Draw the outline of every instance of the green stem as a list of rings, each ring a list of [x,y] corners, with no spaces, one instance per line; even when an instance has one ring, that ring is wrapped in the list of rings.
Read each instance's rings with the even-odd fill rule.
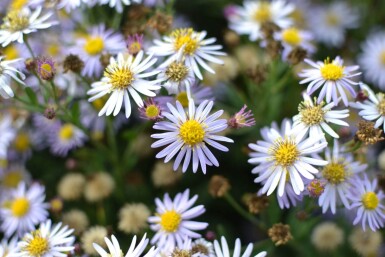
[[[33,59],[35,60],[36,58],[30,45],[28,41],[28,37],[25,37],[24,42],[28,49]]]

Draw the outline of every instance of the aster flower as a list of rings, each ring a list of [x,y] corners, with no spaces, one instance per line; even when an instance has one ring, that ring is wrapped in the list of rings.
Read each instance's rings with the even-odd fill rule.
[[[7,99],[14,96],[14,94],[10,86],[11,80],[12,79],[23,85],[25,85],[23,81],[21,81],[25,79],[25,75],[12,66],[14,65],[14,64],[19,62],[23,59],[16,59],[8,61],[4,61],[4,56],[0,56],[0,94],[3,98]],[[18,75],[19,75],[22,80],[18,79]]]
[[[259,176],[253,181],[257,183],[263,182],[262,193],[269,195],[278,187],[278,195],[282,197],[284,193],[286,182],[288,178],[295,193],[298,195],[304,190],[304,178],[309,179],[313,179],[318,170],[312,165],[321,166],[327,165],[327,161],[313,157],[308,157],[308,155],[319,152],[327,146],[327,142],[320,142],[322,135],[311,138],[304,138],[304,133],[296,134],[293,133],[291,123],[288,119],[284,121],[280,132],[278,128],[265,128],[261,130],[262,140],[257,141],[256,144],[250,143],[249,147],[256,152],[250,153],[249,163],[259,165],[251,171]]]
[[[60,0],[56,7],[58,9],[63,9],[68,13],[69,13],[73,10],[75,10],[81,6],[83,2],[84,3],[86,4],[90,1],[88,0]]]
[[[346,107],[348,104],[348,98],[345,92],[346,89],[350,93],[352,97],[356,97],[356,93],[352,86],[359,84],[351,80],[351,79],[361,74],[360,72],[353,73],[358,70],[360,66],[343,66],[343,60],[337,56],[332,62],[328,57],[323,63],[319,61],[315,62],[305,58],[305,62],[313,67],[310,69],[306,69],[299,73],[299,77],[305,78],[299,83],[302,84],[310,82],[307,89],[307,94],[312,95],[317,89],[322,88],[318,97],[318,104],[325,98],[327,103],[330,103],[332,99],[334,103],[337,107],[339,100],[338,94],[340,95]]]
[[[5,159],[7,155],[7,151],[10,144],[16,136],[16,132],[12,125],[12,119],[11,117],[7,115],[7,116],[0,117],[0,135],[1,133],[0,140],[0,157],[1,159]]]
[[[214,250],[214,248],[213,243],[210,242],[202,238],[201,238],[194,240],[191,245],[191,251],[193,255],[197,253],[199,253],[208,257],[216,257]]]
[[[230,25],[229,25],[231,29],[240,34],[244,34],[249,35],[249,38],[252,42],[263,38],[263,33],[261,29],[264,23],[271,22],[275,24],[281,28],[286,28],[292,25],[292,21],[289,15],[294,11],[294,5],[289,4],[282,0],[275,0],[270,2],[264,1],[244,1],[243,7],[238,6],[234,7],[232,13],[229,17]]]
[[[284,190],[284,193],[281,197],[277,192],[277,197],[278,203],[281,209],[288,209],[293,206],[296,206],[298,202],[301,202],[303,198],[303,194],[298,195],[294,192],[293,188],[289,182],[286,182]]]
[[[87,37],[77,40],[76,46],[70,52],[77,54],[84,63],[84,67],[82,70],[82,75],[91,77],[95,76],[99,77],[103,70],[103,66],[100,61],[103,54],[117,54],[125,49],[124,37],[120,34],[115,32],[111,29],[106,29],[104,24],[92,27],[88,33]]]
[[[363,72],[365,79],[373,83],[381,89],[385,91],[385,32],[379,32],[369,36],[366,40],[361,46],[362,52],[359,56],[358,61]]]
[[[370,181],[365,174],[364,179],[358,178],[354,180],[352,189],[347,196],[352,202],[351,209],[357,210],[357,214],[355,220],[353,221],[353,225],[357,225],[361,221],[363,230],[365,231],[367,224],[373,232],[383,227],[385,222],[385,206],[383,205],[383,201],[385,197],[384,193],[377,188],[377,179]]]
[[[21,182],[28,184],[31,182],[31,176],[28,172],[25,167],[20,164],[11,164],[6,167],[2,173],[0,173],[0,188],[7,192],[11,190],[16,189]]]
[[[326,182],[324,192],[319,196],[318,203],[322,208],[322,212],[325,213],[330,208],[331,212],[335,215],[337,205],[341,202],[346,208],[350,208],[349,202],[346,196],[352,188],[352,181],[357,174],[364,171],[367,167],[367,165],[354,160],[352,153],[345,153],[345,148],[339,146],[338,140],[334,140],[334,144],[333,149],[327,148],[325,151],[325,159],[329,162],[322,170],[319,175],[320,181]]]
[[[203,39],[208,35],[206,31],[197,32],[190,28],[180,28],[182,29],[177,29],[171,32],[170,36],[164,36],[163,41],[157,40],[154,41],[155,45],[148,50],[156,56],[170,56],[159,68],[165,68],[175,61],[180,55],[179,50],[183,48],[183,55],[185,59],[185,65],[190,68],[201,81],[203,77],[199,67],[200,66],[205,70],[212,73],[216,72],[205,62],[207,61],[219,64],[223,64],[223,61],[214,56],[225,55],[225,52],[217,51],[222,49],[222,45],[211,45],[217,40],[214,38]]]
[[[339,1],[329,4],[331,5],[324,6],[317,8],[311,10],[312,14],[311,18],[309,19],[310,25],[309,27],[312,29],[316,39],[330,46],[337,47],[341,46],[345,40],[345,33],[347,29],[356,28],[359,24],[359,17],[358,12],[349,5],[343,1]]]
[[[205,212],[205,209],[203,205],[192,207],[198,198],[197,194],[190,199],[189,196],[189,189],[187,189],[182,193],[178,193],[173,201],[167,193],[164,195],[163,202],[158,198],[155,199],[156,205],[156,215],[148,218],[152,230],[157,232],[156,233],[151,240],[152,245],[156,243],[159,249],[165,251],[176,248],[174,247],[182,248],[185,240],[192,238],[199,238],[202,236],[194,231],[205,229],[208,225],[207,223],[194,221],[190,220],[199,216]]]
[[[142,50],[143,50],[143,42],[144,34],[135,34],[133,35],[129,35],[127,38],[127,47],[129,54],[134,55],[138,53]]]
[[[255,125],[255,120],[253,116],[253,114],[251,110],[246,111],[247,105],[244,105],[239,112],[238,112],[228,120],[228,123],[229,127],[237,129],[239,128],[246,127],[250,127]]]
[[[52,80],[55,75],[56,71],[55,64],[52,58],[48,57],[42,57],[37,59],[37,73],[41,79],[46,80]]]
[[[214,240],[214,247],[216,256],[225,257],[230,257],[230,250],[228,246],[226,238],[222,236],[221,239],[221,245],[218,240]],[[234,250],[232,254],[232,257],[240,257],[241,255],[241,242],[239,238],[237,238],[235,242],[235,245]],[[247,246],[246,250],[243,252],[242,257],[250,257],[251,254],[253,249],[253,244],[249,243]],[[264,250],[253,257],[265,257],[267,253]]]
[[[3,239],[0,243],[0,256],[5,257],[10,256],[14,256],[15,252],[16,254],[17,248],[18,239],[17,237],[13,237],[8,241],[7,239]]]
[[[276,32],[274,36],[276,40],[278,40],[282,42],[283,49],[282,54],[282,56],[283,60],[287,60],[288,55],[296,48],[300,48],[304,49],[307,53],[307,54],[311,54],[315,52],[315,48],[313,44],[311,44],[311,40],[313,40],[313,36],[310,32],[302,30],[297,29],[299,28],[294,27],[290,27],[277,32]]]
[[[349,109],[337,110],[331,110],[336,104],[333,102],[326,105],[324,102],[318,103],[315,97],[313,102],[310,97],[306,94],[303,95],[304,101],[298,106],[299,113],[293,117],[293,130],[296,133],[303,133],[307,134],[309,131],[309,137],[316,137],[322,135],[324,131],[331,136],[335,138],[339,138],[339,135],[327,124],[330,123],[335,124],[343,126],[350,126],[347,122],[340,120],[349,116]]]
[[[61,156],[66,156],[69,151],[77,147],[82,146],[87,137],[82,130],[73,125],[69,123],[67,123],[58,128],[49,139],[51,146],[51,152],[56,155]]]
[[[58,23],[55,21],[47,21],[53,14],[53,12],[48,12],[40,17],[42,9],[41,7],[37,7],[33,13],[29,8],[24,8],[18,11],[14,10],[9,12],[3,19],[3,23],[0,28],[0,44],[4,47],[8,45],[12,42],[16,41],[20,43],[24,43],[23,36],[24,38],[24,34],[29,34],[35,32],[39,29],[46,29]]]
[[[360,83],[360,87],[363,92],[368,95],[368,99],[361,102],[357,101],[358,102],[350,102],[350,106],[354,108],[360,109],[359,115],[366,120],[371,121],[375,121],[375,128],[380,128],[378,127],[383,126],[383,130],[385,131],[385,94],[380,92],[376,94],[364,83]]]
[[[26,232],[34,230],[35,226],[41,222],[45,221],[48,215],[48,204],[44,203],[45,195],[45,188],[38,184],[32,184],[28,189],[24,182],[20,183],[16,189],[10,191],[9,197],[2,203],[2,207],[0,210],[1,224],[0,228],[4,233],[6,237],[9,237],[16,232],[18,236],[22,236]]]
[[[110,63],[105,70],[104,75],[101,81],[92,84],[92,88],[86,93],[93,96],[88,100],[91,102],[107,94],[112,93],[104,106],[99,112],[99,116],[106,114],[108,116],[113,113],[114,117],[118,114],[124,101],[126,118],[129,118],[131,114],[131,105],[129,93],[139,107],[143,107],[143,101],[138,92],[149,97],[157,96],[153,91],[161,88],[156,84],[160,81],[156,80],[152,81],[144,80],[144,78],[150,77],[158,73],[159,71],[144,72],[147,70],[155,63],[157,59],[152,58],[152,54],[143,60],[143,51],[140,51],[135,58],[130,54],[126,59],[120,52],[116,59],[111,56]]]
[[[153,98],[149,98],[149,99],[145,101],[143,107],[139,108],[140,116],[141,118],[155,121],[159,120],[163,118],[161,112],[162,112],[162,108],[155,102]]]
[[[118,241],[114,235],[111,236],[111,240],[106,237],[104,238],[105,242],[108,247],[108,252],[105,251],[102,247],[95,243],[93,243],[94,249],[98,252],[101,257],[137,257],[141,256],[146,257],[153,257],[157,255],[157,250],[153,247],[145,254],[143,255],[144,252],[148,244],[149,239],[146,238],[146,233],[136,247],[136,242],[137,238],[135,235],[133,239],[132,239],[130,247],[128,251],[125,255],[121,249]]]
[[[223,114],[223,110],[218,111],[210,115],[209,114],[213,106],[213,102],[205,101],[196,108],[193,100],[190,99],[188,111],[184,110],[182,105],[178,100],[176,103],[176,108],[172,105],[168,103],[167,105],[170,112],[163,112],[163,116],[169,120],[157,122],[152,128],[168,132],[150,135],[158,140],[150,146],[156,148],[168,145],[156,155],[156,159],[165,157],[165,162],[169,161],[177,154],[173,167],[174,171],[178,168],[184,158],[182,171],[186,172],[191,160],[194,174],[200,165],[203,173],[206,173],[206,165],[213,165],[218,167],[219,163],[208,147],[208,145],[222,151],[228,151],[228,148],[215,141],[229,142],[231,143],[234,141],[224,136],[215,135],[227,128],[227,121],[224,119],[217,119]]]
[[[98,1],[100,5],[104,5],[108,4],[110,8],[115,8],[118,13],[122,13],[124,8],[124,6],[128,6],[132,4],[133,3],[139,4],[143,0],[96,0]]]
[[[51,220],[47,220],[45,223],[41,223],[39,229],[26,234],[21,240],[18,244],[18,253],[15,254],[15,257],[63,257],[67,256],[67,252],[72,251],[74,248],[75,237],[70,235],[73,233],[73,229],[68,229],[68,226],[63,226],[59,223],[52,227],[52,223]]]

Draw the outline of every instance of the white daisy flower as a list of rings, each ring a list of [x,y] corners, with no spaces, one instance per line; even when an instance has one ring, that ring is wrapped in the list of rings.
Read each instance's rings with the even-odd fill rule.
[[[198,238],[200,239],[197,239],[192,242],[191,249],[192,254],[196,254],[198,253],[207,257],[216,257],[214,250],[214,248],[213,243],[210,242],[202,238]]]
[[[74,148],[82,146],[87,138],[83,131],[70,123],[66,123],[56,129],[56,131],[52,133],[51,137],[49,137],[50,147],[52,153],[59,156],[66,156],[70,150],[74,149]]]
[[[385,32],[381,32],[370,35],[363,44],[361,48],[362,52],[359,57],[358,61],[363,72],[365,79],[373,83],[381,89],[385,91]]]
[[[7,239],[3,239],[0,244],[0,256],[5,257],[10,256],[14,256],[14,255],[17,251],[17,247],[18,239],[16,236],[14,237],[8,241]]]
[[[83,2],[84,3],[88,3],[90,1],[88,0],[60,0],[56,7],[58,9],[62,9],[62,8],[68,13],[69,13],[73,10],[75,10],[81,6]]]
[[[9,115],[1,117],[0,118],[0,159],[6,159],[7,155],[7,151],[9,146],[14,139],[16,135],[16,131],[14,127],[13,129],[12,123],[12,119]]]
[[[0,44],[4,47],[8,45],[12,42],[16,41],[20,43],[24,43],[23,36],[24,38],[24,34],[35,32],[39,29],[46,29],[59,23],[56,21],[47,21],[53,14],[53,12],[48,12],[39,18],[42,8],[38,6],[33,13],[29,8],[23,8],[22,10],[14,11],[10,11],[3,19],[3,23],[0,28]]]
[[[91,77],[94,76],[99,77],[103,70],[103,66],[100,60],[103,54],[110,54],[114,55],[119,53],[126,49],[125,41],[123,36],[121,34],[117,33],[110,29],[106,29],[104,24],[92,27],[86,37],[77,40],[76,45],[70,52],[72,52],[79,55],[80,59],[84,61],[84,67],[82,71],[82,75]]]
[[[100,5],[104,5],[108,4],[110,8],[115,8],[118,13],[122,13],[124,8],[124,6],[128,6],[132,4],[140,4],[142,0],[96,0]]]
[[[384,193],[377,188],[377,179],[370,181],[365,174],[364,179],[358,178],[354,180],[352,189],[346,197],[352,201],[351,208],[357,210],[357,215],[353,222],[353,225],[357,225],[360,221],[365,232],[367,224],[374,231],[383,227],[385,223],[385,207],[383,203],[385,197]]]
[[[229,27],[236,32],[240,34],[244,34],[249,35],[249,39],[252,41],[255,41],[259,39],[263,39],[264,35],[261,29],[262,25],[267,22],[271,22],[277,25],[281,28],[288,28],[293,22],[289,16],[294,10],[294,5],[287,3],[282,0],[274,0],[270,2],[264,1],[244,1],[243,7],[237,6],[234,11],[235,13],[228,18],[230,23]]]
[[[197,194],[190,199],[189,198],[189,189],[187,189],[182,193],[178,193],[173,201],[166,192],[162,201],[158,198],[155,199],[156,205],[156,215],[148,218],[152,230],[157,232],[156,233],[151,240],[152,245],[156,243],[159,249],[166,251],[174,249],[175,247],[182,248],[185,240],[192,238],[199,238],[202,236],[194,231],[205,229],[209,223],[193,221],[191,220],[199,216],[205,212],[205,209],[203,205],[192,207],[198,198]]]
[[[213,102],[205,101],[196,108],[193,100],[190,99],[187,113],[179,101],[176,102],[176,108],[168,102],[167,105],[170,112],[162,112],[162,115],[170,121],[161,121],[154,124],[153,128],[168,132],[150,135],[158,140],[150,146],[156,148],[168,145],[156,155],[156,159],[165,157],[165,162],[169,161],[177,154],[173,167],[176,171],[184,158],[183,169],[184,173],[187,169],[191,160],[194,174],[200,165],[203,173],[206,173],[206,165],[219,167],[219,163],[211,151],[209,150],[208,145],[222,151],[228,151],[228,148],[215,141],[229,142],[231,143],[234,141],[224,136],[215,135],[228,127],[226,119],[217,119],[223,114],[223,110],[218,111],[210,115],[209,114],[213,106]]]
[[[329,163],[324,160],[307,156],[320,151],[327,146],[327,142],[320,142],[323,137],[322,134],[312,138],[304,138],[304,133],[296,134],[293,133],[290,121],[284,120],[281,131],[274,127],[261,130],[263,140],[259,140],[256,144],[251,143],[249,146],[253,151],[250,155],[249,163],[259,165],[251,171],[259,176],[253,182],[260,183],[264,183],[261,193],[271,195],[278,186],[278,196],[283,196],[287,180],[288,178],[294,191],[298,196],[304,189],[304,178],[309,179],[313,179],[318,170],[312,165],[323,166]]]
[[[356,28],[359,24],[359,16],[357,11],[353,9],[350,5],[342,1],[336,1],[329,5],[313,9],[311,19],[309,19],[311,26],[308,26],[313,30],[315,37],[318,41],[322,42],[329,46],[338,47],[344,43],[345,39],[346,29]]]
[[[0,210],[1,224],[0,228],[4,233],[6,237],[9,237],[15,233],[20,236],[29,231],[34,230],[35,226],[41,222],[45,221],[48,215],[48,204],[44,203],[45,197],[45,188],[38,184],[32,184],[28,189],[23,182],[19,184],[17,188],[11,191],[8,198],[3,202]]]
[[[5,56],[0,56],[0,94],[3,98],[7,99],[14,96],[14,94],[10,86],[11,82],[11,78],[12,79],[23,85],[25,85],[23,81],[26,78],[24,74],[16,69],[16,68],[12,66],[16,63],[20,62],[22,60],[21,58],[8,61],[4,60]],[[22,80],[19,79],[18,75],[19,75]]]
[[[340,95],[345,106],[348,106],[348,98],[345,91],[346,89],[352,97],[356,97],[356,93],[352,86],[359,84],[351,80],[351,79],[361,74],[361,72],[353,72],[359,69],[359,66],[343,66],[343,60],[338,56],[332,61],[328,58],[323,62],[319,61],[315,62],[306,58],[304,61],[313,67],[312,68],[303,70],[298,76],[304,78],[299,84],[310,83],[307,88],[307,94],[312,95],[317,89],[322,88],[318,97],[318,104],[325,98],[327,103],[330,103],[332,99],[334,103],[337,107],[339,100],[339,95]]]
[[[93,243],[94,249],[98,252],[101,257],[141,257],[139,256],[148,257],[153,257],[157,255],[157,248],[156,250],[154,246],[144,254],[144,252],[148,244],[149,240],[149,239],[146,238],[146,233],[141,240],[137,246],[136,244],[137,236],[135,235],[132,240],[129,249],[125,255],[121,249],[118,241],[114,235],[111,236],[111,240],[106,237],[104,238],[106,244],[108,248],[108,252],[105,251],[102,247],[95,243]]]
[[[158,84],[159,80],[150,81],[143,79],[159,73],[159,70],[144,72],[147,70],[155,63],[157,59],[152,58],[152,54],[143,60],[143,51],[141,51],[135,56],[129,55],[126,59],[121,52],[118,55],[116,59],[111,56],[110,63],[106,68],[104,72],[104,77],[98,82],[91,84],[92,88],[86,93],[93,96],[88,99],[91,102],[107,94],[112,93],[104,106],[99,113],[99,117],[105,114],[108,116],[113,113],[114,117],[118,114],[124,101],[126,118],[129,118],[131,114],[131,105],[129,93],[139,107],[143,107],[143,101],[138,92],[149,97],[153,97],[157,95],[153,91],[160,89]]]
[[[326,105],[324,102],[318,103],[316,98],[314,98],[314,102],[307,94],[303,94],[304,101],[298,106],[299,113],[293,117],[293,131],[296,133],[304,133],[307,135],[309,132],[309,137],[317,137],[323,135],[323,131],[335,138],[339,138],[339,135],[327,124],[329,123],[336,124],[342,126],[350,126],[347,122],[340,120],[349,116],[349,109],[337,110],[331,110],[335,106],[334,101]]]
[[[368,94],[368,98],[362,102],[350,102],[350,106],[361,110],[358,114],[366,120],[371,121],[375,121],[374,127],[377,128],[383,125],[383,129],[385,132],[385,94],[380,92],[376,94],[364,83],[360,83],[360,88],[364,93]]]
[[[282,54],[283,61],[284,60],[286,60],[291,51],[296,48],[301,48],[307,51],[308,56],[309,55],[315,52],[315,48],[314,45],[310,42],[313,40],[313,36],[310,32],[302,30],[297,29],[299,28],[294,27],[290,27],[275,33],[274,37],[278,40],[282,42],[283,49]]]
[[[216,256],[221,257],[230,257],[230,250],[227,243],[226,239],[222,235],[221,240],[221,245],[218,240],[214,240],[214,247]],[[251,243],[248,244],[242,255],[241,254],[241,242],[239,238],[237,238],[235,242],[235,245],[234,250],[232,254],[232,257],[241,257],[239,256],[246,257],[250,257],[251,254],[253,250],[253,244]],[[253,257],[265,257],[267,253],[264,250]]]
[[[53,228],[51,225],[52,224],[51,220],[47,220],[45,223],[41,223],[39,229],[26,234],[17,245],[18,251],[14,256],[17,257],[66,257],[68,252],[74,250],[74,245],[75,237],[70,235],[73,233],[73,229],[68,229],[68,227],[64,226],[60,223],[56,224]]]
[[[176,29],[168,36],[163,36],[163,41],[159,40],[154,40],[155,45],[148,50],[156,56],[170,56],[159,68],[165,68],[178,59],[180,55],[179,51],[183,48],[183,56],[185,60],[185,65],[190,68],[201,81],[203,77],[199,67],[200,66],[205,70],[214,74],[216,72],[205,62],[207,61],[219,64],[223,64],[223,61],[213,56],[227,55],[223,52],[217,50],[222,50],[222,45],[211,45],[217,40],[214,38],[203,39],[208,35],[206,31],[197,32],[190,28],[179,28],[181,29]]]
[[[326,183],[325,185],[324,192],[319,196],[318,203],[322,208],[322,212],[325,213],[330,208],[331,212],[335,215],[337,205],[341,201],[344,206],[349,209],[350,205],[346,196],[349,192],[352,186],[352,179],[354,179],[355,175],[363,171],[367,168],[367,164],[362,164],[354,160],[352,153],[345,153],[345,147],[339,147],[339,142],[335,139],[333,149],[327,148],[325,151],[325,158],[329,163],[321,170],[319,178]]]
[[[298,202],[302,202],[303,196],[303,194],[298,195],[294,192],[293,188],[289,182],[286,182],[286,184],[284,190],[284,194],[281,196],[278,195],[278,193],[277,193],[277,197],[278,203],[281,209],[288,209],[297,205]]]

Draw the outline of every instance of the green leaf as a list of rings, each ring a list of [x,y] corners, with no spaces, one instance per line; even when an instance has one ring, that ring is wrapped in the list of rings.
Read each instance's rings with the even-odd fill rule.
[[[33,105],[37,105],[38,103],[37,98],[35,93],[31,88],[27,87],[25,87],[25,91],[30,101]]]

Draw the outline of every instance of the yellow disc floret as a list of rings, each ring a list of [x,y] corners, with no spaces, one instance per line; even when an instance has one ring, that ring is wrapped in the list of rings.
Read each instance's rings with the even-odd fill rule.
[[[362,203],[365,209],[369,210],[373,210],[376,209],[379,203],[379,199],[375,192],[366,192],[362,197]]]
[[[154,104],[150,104],[152,105],[148,105],[145,110],[146,116],[151,119],[153,119],[157,117],[160,113],[160,109]]]
[[[292,166],[297,159],[298,159],[299,153],[299,152],[296,145],[294,140],[288,138],[284,139],[284,140],[280,139],[276,142],[272,149],[273,155],[274,161],[275,159],[276,164],[285,167]]]
[[[315,105],[313,106],[308,103],[305,102],[300,105],[299,110],[299,111],[301,115],[301,121],[307,125],[308,126],[318,125],[319,124],[324,121],[324,118],[325,112],[322,108],[322,104],[320,105]]]
[[[14,143],[15,150],[19,152],[23,152],[29,149],[30,145],[30,138],[28,134],[23,132],[21,133],[19,133],[16,137]]]
[[[204,125],[195,120],[187,120],[187,121],[183,123],[180,127],[179,131],[179,135],[185,144],[190,146],[191,148],[195,145],[203,142],[205,135]]]
[[[186,108],[187,106],[188,108],[189,102],[188,96],[186,91],[182,91],[177,95],[176,96],[176,100],[180,102],[182,106]]]
[[[379,93],[378,92],[377,97],[379,101],[378,106],[377,104],[377,108],[379,112],[382,116],[385,116],[385,94],[381,93]]]
[[[131,85],[134,80],[134,75],[130,69],[130,68],[125,65],[119,66],[115,64],[110,64],[106,69],[104,73],[104,76],[108,78],[113,90],[123,90],[127,88]]]
[[[185,29],[178,29],[174,30],[171,34],[171,37],[174,38],[174,49],[177,51],[183,47],[184,45],[183,53],[186,55],[193,55],[198,48],[199,46],[197,35],[194,31],[193,29],[189,28],[188,29],[184,28]]]
[[[188,73],[189,70],[188,67],[181,62],[172,62],[167,68],[165,73],[166,75],[169,79],[170,80],[174,82],[179,82],[183,81],[186,77]]]
[[[5,187],[10,188],[16,188],[19,183],[23,178],[23,176],[20,171],[10,171],[5,174],[2,180],[2,183]]]
[[[26,15],[19,11],[14,10],[9,12],[5,18],[3,19],[3,23],[0,27],[0,28],[14,32],[21,31],[27,28],[30,24],[29,19]]]
[[[30,206],[29,200],[23,197],[19,198],[15,198],[17,199],[13,200],[10,206],[11,211],[13,216],[18,217],[18,218],[23,217],[29,212]]]
[[[91,37],[87,39],[85,44],[84,46],[84,50],[90,55],[95,55],[99,54],[103,51],[104,47],[104,42],[102,38],[100,37]]]
[[[287,28],[289,29],[285,29],[282,33],[282,39],[284,42],[293,46],[295,46],[301,43],[302,39],[300,34],[298,30],[299,29],[293,28]]]
[[[323,67],[321,67],[321,76],[326,80],[333,80],[335,81],[340,79],[344,77],[344,67],[330,62],[329,58],[327,58]]]
[[[253,16],[254,20],[261,23],[266,22],[271,20],[272,13],[271,12],[271,7],[269,3],[267,2],[261,2],[258,9],[255,11]]]
[[[328,180],[329,183],[334,184],[339,184],[343,182],[344,182],[348,175],[348,173],[346,169],[346,166],[342,163],[334,162],[332,162],[327,165],[324,168],[322,172],[324,178]]]
[[[59,132],[59,138],[64,141],[67,141],[73,138],[74,134],[74,129],[73,125],[69,124],[66,124],[62,126]]]
[[[32,239],[27,239],[29,240],[23,250],[28,252],[30,257],[31,256],[36,257],[40,257],[44,255],[49,249],[49,243],[47,239],[42,237],[40,231],[36,231],[32,233]]]
[[[8,45],[6,48],[2,49],[4,55],[6,60],[11,60],[15,59],[19,57],[19,52],[15,45],[11,44],[13,45]]]
[[[163,230],[170,233],[175,232],[178,230],[182,218],[180,214],[173,210],[169,211],[167,211],[161,215],[161,219],[160,224]]]

